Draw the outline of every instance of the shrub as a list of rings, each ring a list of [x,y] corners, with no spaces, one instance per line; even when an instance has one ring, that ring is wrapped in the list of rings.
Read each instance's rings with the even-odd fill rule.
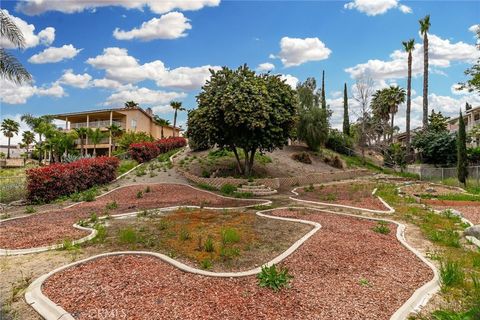
[[[236,243],[240,241],[240,236],[236,230],[232,228],[226,228],[221,231],[222,242],[223,244]]]
[[[378,233],[385,234],[385,235],[390,233],[390,228],[388,227],[388,223],[385,221],[379,221],[375,227],[374,226],[373,231]]]
[[[220,250],[220,256],[225,260],[229,260],[240,255],[240,250],[239,248],[235,248],[223,247]]]
[[[209,235],[206,240],[204,244],[204,248],[206,252],[214,252],[214,245],[213,240]]]
[[[97,193],[95,189],[89,189],[82,193],[82,201],[89,202],[90,202],[94,201]]]
[[[25,213],[29,214],[37,212],[36,211],[36,209],[35,208],[31,206],[27,206],[25,210]]]
[[[353,147],[352,139],[344,134],[337,130],[334,129],[330,131],[330,132],[326,142],[326,147],[337,152],[341,154],[350,155],[352,154],[352,145]]]
[[[229,184],[224,184],[220,189],[220,191],[224,194],[229,195],[233,195],[237,189],[237,187],[233,185]]]
[[[144,132],[137,132],[129,131],[123,133],[117,144],[120,150],[127,151],[130,145],[134,143],[153,142],[154,138],[150,135],[149,135]]]
[[[106,209],[109,210],[113,210],[118,208],[118,205],[116,201],[112,201],[114,202],[110,202],[106,204]]]
[[[122,243],[128,244],[132,244],[136,243],[139,239],[139,237],[137,233],[134,229],[130,228],[126,228],[121,230],[120,230],[118,234],[119,240]]]
[[[65,164],[59,163],[44,167],[31,169],[27,170],[27,199],[33,202],[49,202],[59,197],[68,195],[92,188],[93,186],[107,183],[115,179],[119,161],[116,157],[97,157],[99,158],[82,159],[71,163]]]
[[[277,269],[276,265],[269,266],[271,267],[266,266],[262,266],[261,272],[256,276],[259,281],[259,286],[263,287],[267,287],[275,291],[279,291],[281,288],[288,287],[289,280],[293,278],[293,276],[289,274],[287,268],[281,268]]]
[[[130,145],[128,150],[130,157],[140,163],[146,162],[151,160],[155,158],[159,155],[165,153],[174,149],[182,147],[186,145],[186,140],[182,137],[178,137],[174,138],[170,138],[160,139],[154,142],[148,142],[134,143]]]
[[[143,191],[138,191],[136,195],[137,200],[138,199],[143,198]]]
[[[302,152],[300,153],[295,153],[292,155],[292,159],[299,162],[307,164],[311,164],[312,162],[312,161],[308,153],[306,152]]]
[[[442,285],[446,287],[452,286],[459,285],[463,284],[465,275],[459,263],[451,261],[441,262],[440,271],[440,276]]]

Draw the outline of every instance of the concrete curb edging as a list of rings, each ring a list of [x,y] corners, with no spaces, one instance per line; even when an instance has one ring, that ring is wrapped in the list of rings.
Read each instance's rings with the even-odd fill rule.
[[[170,183],[165,183],[164,185],[183,185],[199,191],[208,193],[225,199],[241,201],[253,201],[260,202],[257,204],[253,204],[245,206],[231,207],[210,207],[204,206],[203,209],[212,210],[229,210],[244,209],[257,206],[258,205],[268,205],[272,204],[272,200],[262,199],[241,199],[219,195],[209,191],[200,189],[187,184],[177,183],[172,184]],[[0,256],[13,255],[20,255],[36,253],[62,248],[64,244],[58,244],[54,245],[22,249],[4,249],[0,248]],[[71,242],[74,244],[79,244],[91,240],[96,236],[97,232],[94,228],[82,227],[74,223],[73,227],[82,230],[90,231],[92,233],[85,237]],[[96,199],[103,197],[119,189],[133,186],[146,185],[163,185],[162,183],[144,183],[142,184],[131,184],[115,188],[96,197]],[[185,205],[181,206],[160,207],[155,209],[148,209],[151,210],[156,210],[165,211],[174,210],[182,208],[203,208],[199,206]],[[135,212],[124,213],[115,215],[111,215],[111,217],[117,217],[135,215],[143,211],[133,211]],[[11,220],[26,218],[32,215],[23,215],[25,216],[11,218],[3,220],[0,223]],[[71,208],[85,201],[77,202],[62,209]],[[108,216],[103,216],[98,219],[103,219]]]
[[[405,237],[406,226],[399,222],[389,219],[369,217],[326,210],[320,210],[329,213],[377,221],[386,221],[397,225],[396,237],[403,246],[413,253],[432,270],[434,275],[432,279],[421,287],[415,290],[411,297],[390,317],[390,320],[405,320],[412,312],[414,313],[420,311],[428,302],[440,289],[440,282],[437,268],[429,261],[417,250],[408,244]]]
[[[32,307],[46,320],[55,320],[62,319],[74,320],[74,317],[66,311],[60,306],[56,304],[43,294],[41,289],[44,282],[51,276],[56,273],[77,265],[94,260],[105,257],[121,255],[142,255],[153,256],[183,271],[204,276],[229,278],[251,276],[261,272],[261,266],[250,270],[239,272],[225,272],[217,273],[191,267],[169,257],[164,254],[144,251],[123,251],[121,252],[112,252],[98,255],[91,257],[60,267],[41,276],[31,283],[25,293],[25,301]],[[269,266],[279,263],[291,254],[321,228],[320,224],[316,222],[298,219],[272,216],[264,213],[283,208],[276,208],[256,212],[257,215],[265,218],[294,222],[298,222],[314,226],[315,227],[290,246],[287,250],[267,263],[262,266]],[[321,211],[320,209],[312,208],[308,208],[311,210]]]
[[[379,210],[369,209],[351,206],[345,205],[337,204],[322,202],[307,200],[299,199],[293,196],[290,196],[289,199],[299,202],[310,204],[314,204],[323,206],[336,207],[356,210],[366,212],[380,214],[392,214],[396,211],[390,205],[379,196],[377,196],[378,200],[389,210]],[[299,196],[299,193],[295,191],[300,188],[304,188],[307,186],[300,186],[290,190],[295,196]],[[372,193],[372,195],[375,195],[377,188],[375,188]],[[315,184],[312,186],[319,186],[323,184]],[[343,182],[336,184],[341,184],[345,182]],[[329,185],[334,185],[334,183]]]
[[[422,254],[407,243],[405,237],[406,226],[393,220],[361,216],[346,213],[342,213],[310,207],[284,207],[265,210],[256,212],[257,215],[264,217],[281,220],[305,223],[316,226],[313,229],[298,240],[283,253],[264,265],[269,265],[280,262],[292,253],[321,228],[320,224],[312,221],[290,218],[272,216],[264,213],[271,211],[288,208],[294,209],[297,208],[353,217],[359,219],[364,219],[378,221],[387,221],[397,225],[396,238],[405,248],[413,253],[433,271],[434,277],[428,282],[421,287],[415,290],[411,297],[390,317],[390,320],[401,320],[406,319],[409,314],[413,312],[418,312],[440,288],[438,272],[435,266],[425,258]],[[188,266],[160,253],[129,251],[124,252],[112,252],[91,257],[58,268],[36,279],[27,289],[25,294],[25,298],[28,304],[34,308],[38,313],[48,320],[66,319],[73,320],[73,316],[67,312],[60,306],[56,304],[42,293],[41,288],[44,282],[51,276],[56,273],[77,265],[100,258],[110,256],[130,254],[135,255],[148,255],[156,257],[178,268],[183,271],[205,276],[220,277],[239,277],[255,275],[261,271],[261,268],[257,268],[243,272],[217,273],[194,268]]]

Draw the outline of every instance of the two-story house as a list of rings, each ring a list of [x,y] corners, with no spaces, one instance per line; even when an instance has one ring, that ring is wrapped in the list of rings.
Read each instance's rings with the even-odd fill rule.
[[[136,108],[121,108],[94,110],[53,115],[54,119],[65,121],[65,130],[72,130],[83,127],[94,129],[98,128],[106,133],[107,137],[103,139],[96,146],[96,151],[98,155],[110,155],[112,150],[112,138],[108,132],[108,126],[115,124],[122,128],[126,132],[144,132],[156,139],[176,136],[180,136],[180,129],[165,125],[160,125],[155,122],[151,108],[145,110],[139,107]],[[94,147],[87,137],[84,142],[84,146],[88,153],[92,153]],[[80,148],[80,142],[77,140],[77,148]]]

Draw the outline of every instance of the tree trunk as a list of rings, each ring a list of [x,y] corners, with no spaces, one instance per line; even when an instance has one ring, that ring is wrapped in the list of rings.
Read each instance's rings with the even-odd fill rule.
[[[41,165],[42,159],[42,152],[43,151],[39,150],[39,165]],[[41,147],[42,143],[42,136],[40,132],[39,134],[39,144]]]
[[[176,120],[177,118],[177,110],[175,109],[174,117],[173,132],[173,137],[175,137]]]
[[[390,139],[390,143],[393,143],[393,139],[394,127],[394,115],[395,115],[393,111],[391,114],[391,130]]]
[[[239,171],[239,173],[243,175],[244,173],[244,171],[241,165],[241,163],[236,147],[231,147],[231,149],[233,152],[235,156],[237,163],[237,168]]]
[[[407,159],[408,160],[409,160],[411,155],[410,152],[411,147],[409,146],[411,145],[410,138],[410,125],[411,103],[411,88],[412,66],[412,55],[411,50],[408,55],[408,68],[407,89],[407,96],[406,117],[406,145],[407,153],[406,151]]]
[[[93,157],[96,157],[96,144],[94,144],[93,153]]]
[[[8,141],[7,152],[7,159],[10,159],[10,141],[11,137],[8,137]]]
[[[256,150],[257,149],[253,149],[249,152],[245,149],[244,148],[245,156],[245,176],[249,177],[251,175],[254,162],[254,158]]]
[[[423,128],[426,129],[428,125],[428,35],[425,31],[423,43],[424,41],[424,65],[423,86]]]

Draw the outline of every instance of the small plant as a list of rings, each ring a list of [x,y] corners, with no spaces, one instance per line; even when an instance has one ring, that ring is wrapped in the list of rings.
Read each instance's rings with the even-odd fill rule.
[[[369,287],[371,286],[369,280],[364,278],[362,278],[359,280],[359,284],[364,287]]]
[[[210,191],[214,191],[218,190],[218,189],[205,183],[198,183],[197,186],[202,189]]]
[[[139,177],[146,175],[146,168],[143,166],[139,166],[141,167],[138,167],[135,171],[136,176]]]
[[[316,189],[315,188],[313,184],[311,184],[307,187],[304,187],[304,191],[307,192],[312,192]]]
[[[187,229],[181,229],[179,237],[181,241],[187,241],[187,240],[191,239],[191,236]]]
[[[136,195],[137,200],[138,199],[143,198],[143,191],[138,191]]]
[[[82,196],[82,200],[87,202],[91,202],[95,200],[96,194],[95,190],[91,189],[84,192],[83,192]]]
[[[312,164],[312,161],[308,153],[306,152],[302,152],[300,153],[296,153],[292,155],[292,159],[299,162],[306,164]]]
[[[448,310],[437,310],[432,313],[433,317],[434,320],[472,320],[479,319],[480,317],[480,306],[479,308],[478,306],[464,312],[459,312]]]
[[[223,229],[221,232],[222,243],[225,245],[227,244],[236,243],[240,241],[240,236],[236,230],[232,228],[226,228],[227,229]]]
[[[210,176],[210,172],[206,170],[202,170],[201,176],[204,178],[209,178]]]
[[[119,240],[121,243],[132,244],[136,243],[138,241],[139,237],[137,233],[134,229],[130,228],[124,228],[126,229],[121,229],[118,234]]]
[[[146,193],[150,193],[151,191],[151,190],[150,186],[147,186],[144,191]]]
[[[118,205],[116,201],[111,202],[106,204],[106,209],[109,210],[113,210],[118,208]]]
[[[325,195],[324,198],[327,201],[336,201],[337,199],[337,198],[336,194],[332,193],[329,193]]]
[[[32,206],[27,206],[25,210],[25,213],[30,214],[35,213],[36,211],[36,209]]]
[[[440,271],[440,276],[442,285],[444,288],[458,285],[462,285],[464,282],[465,275],[463,270],[458,262],[451,261],[441,262]]]
[[[163,219],[162,220],[161,219],[157,225],[157,228],[160,230],[165,230],[169,228],[170,224],[169,220]]]
[[[220,256],[225,260],[229,260],[240,255],[240,249],[238,248],[225,247],[221,247],[220,252]]]
[[[213,265],[212,261],[209,259],[203,259],[200,263],[201,268],[205,270],[211,269]]]
[[[459,234],[455,231],[451,229],[447,229],[445,230],[433,230],[428,233],[428,238],[434,242],[438,242],[447,246],[454,247],[458,248],[461,247]]]
[[[289,287],[289,283],[293,276],[289,274],[287,268],[281,268],[277,269],[277,267],[274,263],[271,267],[266,266],[262,266],[261,272],[256,276],[259,281],[259,287],[266,287],[271,289],[276,292],[283,288]]]
[[[65,239],[62,243],[62,248],[61,246],[60,250],[73,251],[75,251],[79,249],[78,245],[74,244],[74,242],[73,241],[69,239]]]
[[[237,189],[237,187],[233,185],[229,184],[224,184],[220,189],[221,192],[226,195],[233,195]]]
[[[143,211],[138,213],[137,216],[137,217],[141,218],[145,218],[150,216],[150,214],[148,210],[143,210]]]
[[[386,235],[387,234],[389,234],[391,230],[390,229],[388,226],[388,222],[384,221],[378,221],[377,225],[371,229],[375,232]]]
[[[89,221],[93,224],[97,223],[98,222],[98,218],[96,214],[94,213],[93,212],[90,216]]]
[[[204,248],[206,252],[214,252],[215,249],[213,240],[211,236],[208,236],[204,244]]]
[[[92,240],[96,243],[103,243],[105,240],[107,235],[107,231],[106,227],[102,224],[96,224],[94,227],[97,232],[97,233],[94,239]]]

